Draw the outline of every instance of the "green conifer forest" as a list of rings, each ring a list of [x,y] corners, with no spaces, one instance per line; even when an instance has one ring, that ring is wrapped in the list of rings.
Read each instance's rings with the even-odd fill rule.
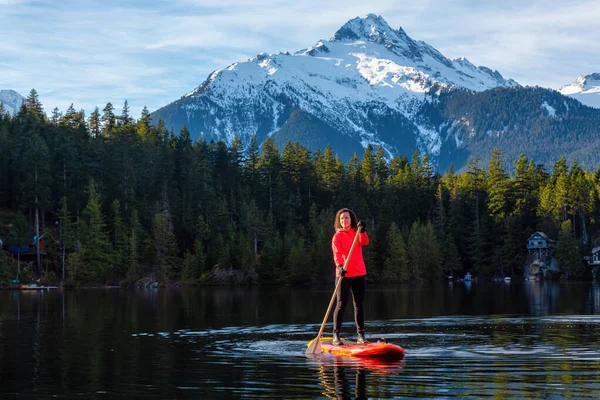
[[[523,273],[529,235],[540,230],[556,241],[556,256],[567,279],[590,279],[590,271],[583,259],[600,239],[600,171],[588,171],[559,157],[553,165],[540,165],[522,153],[511,170],[506,169],[502,151],[493,150],[486,165],[474,159],[459,175],[451,168],[442,175],[437,174],[425,153],[385,160],[383,149],[370,147],[344,164],[331,146],[312,153],[298,143],[289,142],[280,149],[271,138],[259,145],[255,138],[247,145],[236,139],[229,145],[223,142],[193,141],[185,127],[179,132],[170,132],[161,121],[152,121],[146,108],[138,119],[130,116],[127,102],[119,112],[110,103],[87,116],[72,106],[64,113],[56,109],[47,116],[34,89],[16,116],[0,111],[0,238],[4,242],[0,255],[0,281],[7,283],[18,275],[22,282],[37,279],[49,284],[90,285],[130,285],[143,279],[164,284],[315,284],[332,282],[334,270],[330,244],[335,213],[340,207],[351,207],[366,224],[371,243],[364,251],[370,282],[433,281],[470,272],[479,277],[519,276]],[[9,249],[31,244],[34,236],[45,240],[45,250],[28,262],[21,262]]]

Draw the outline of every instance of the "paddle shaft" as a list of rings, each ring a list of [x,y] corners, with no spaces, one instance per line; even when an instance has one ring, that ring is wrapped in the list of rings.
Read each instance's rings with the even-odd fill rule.
[[[343,277],[341,276],[337,283],[326,313],[318,334],[315,340],[320,340],[324,330],[325,325],[328,319],[339,288],[340,288]],[[344,264],[343,269],[346,270],[348,264],[360,234],[360,228],[357,228],[357,233],[355,237],[347,257]]]

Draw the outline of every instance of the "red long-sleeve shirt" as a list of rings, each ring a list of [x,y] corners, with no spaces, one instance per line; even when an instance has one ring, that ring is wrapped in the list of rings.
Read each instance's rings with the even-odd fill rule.
[[[334,235],[332,239],[332,247],[334,260],[336,267],[336,276],[340,276],[337,270],[338,265],[344,265],[353,242],[356,235],[356,229],[351,228],[347,230],[338,230]],[[367,233],[365,232],[360,234],[350,259],[348,263],[346,277],[350,277],[363,276],[367,274],[362,252],[362,246],[369,245],[369,239]]]

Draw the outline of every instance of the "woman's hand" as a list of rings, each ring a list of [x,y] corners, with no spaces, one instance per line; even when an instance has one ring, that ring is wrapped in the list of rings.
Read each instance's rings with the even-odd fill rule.
[[[357,225],[358,228],[361,233],[367,232],[366,231],[366,224],[364,222],[360,221],[359,221]]]

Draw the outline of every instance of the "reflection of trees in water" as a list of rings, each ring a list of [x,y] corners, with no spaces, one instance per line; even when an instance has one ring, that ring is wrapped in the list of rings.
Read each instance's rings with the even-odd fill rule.
[[[560,293],[560,286],[556,284],[543,282],[544,281],[527,281],[524,286],[528,301],[531,315],[546,315],[556,310]]]

